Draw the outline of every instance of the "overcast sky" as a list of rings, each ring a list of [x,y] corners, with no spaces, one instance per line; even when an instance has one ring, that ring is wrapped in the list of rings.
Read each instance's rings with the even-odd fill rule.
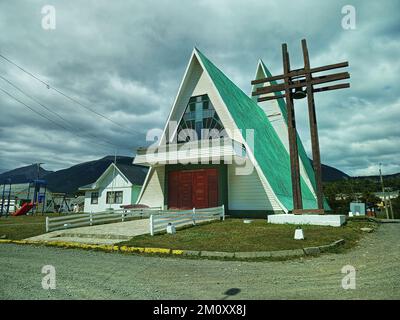
[[[0,171],[43,161],[45,169],[55,170],[115,153],[132,156],[137,146],[146,145],[145,134],[149,128],[163,128],[192,50],[195,45],[247,94],[260,57],[274,74],[282,73],[281,43],[288,43],[293,68],[301,67],[300,39],[307,38],[312,67],[349,60],[352,88],[317,94],[316,102],[322,162],[342,170],[351,175],[377,174],[380,161],[385,174],[400,172],[400,100],[399,96],[400,52],[400,1],[265,1],[243,1],[221,0],[199,1],[167,0],[93,1],[59,0],[33,1],[1,0],[0,5],[0,53],[85,105],[113,120],[118,126],[72,102],[0,58],[0,74],[47,107],[57,112],[67,123],[30,99],[0,78],[0,87],[40,113],[65,127],[60,127],[41,117],[0,91]],[[309,155],[310,143],[306,104],[302,101],[295,105],[299,131]],[[42,27],[42,8],[46,5],[53,5],[56,11],[56,28],[48,31]],[[347,30],[342,27],[343,5],[353,5],[356,10],[356,30]]]

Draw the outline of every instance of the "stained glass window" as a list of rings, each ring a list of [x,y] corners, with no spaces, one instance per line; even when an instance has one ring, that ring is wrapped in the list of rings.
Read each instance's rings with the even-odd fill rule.
[[[191,97],[178,127],[178,142],[186,142],[198,139],[205,139],[210,138],[210,131],[213,130],[213,135],[215,139],[215,133],[221,134],[224,128],[219,117],[207,95],[203,95],[201,96]]]

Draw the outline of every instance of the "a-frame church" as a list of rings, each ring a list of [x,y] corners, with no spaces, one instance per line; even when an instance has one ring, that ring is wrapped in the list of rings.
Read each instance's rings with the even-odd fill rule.
[[[139,204],[168,209],[184,209],[214,207],[224,205],[227,213],[233,216],[254,217],[264,217],[269,214],[290,212],[293,208],[290,165],[288,146],[287,119],[285,101],[281,99],[258,103],[239,88],[203,54],[195,48],[192,54],[162,134],[151,147],[138,149],[134,163],[151,166],[137,202]],[[298,136],[302,196],[304,209],[317,209],[314,173],[301,141]],[[271,75],[261,60],[256,69],[256,80]]]

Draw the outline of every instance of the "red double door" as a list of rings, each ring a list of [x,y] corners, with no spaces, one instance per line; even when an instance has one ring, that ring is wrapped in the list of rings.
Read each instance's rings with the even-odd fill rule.
[[[200,170],[193,170],[173,171],[169,172],[168,181],[168,207],[171,209],[182,209],[201,208],[216,207],[218,204],[218,173],[217,169],[202,169]]]

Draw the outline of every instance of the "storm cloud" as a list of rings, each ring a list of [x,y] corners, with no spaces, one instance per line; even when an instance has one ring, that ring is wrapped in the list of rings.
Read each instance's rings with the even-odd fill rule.
[[[229,0],[199,1],[160,0],[156,1],[48,1],[21,1],[9,0],[0,2],[0,53],[93,110],[111,119],[116,125],[66,98],[32,78],[14,66],[0,58],[0,74],[17,86],[68,121],[67,123],[25,96],[0,78],[0,87],[54,122],[41,117],[0,91],[0,171],[37,162],[44,162],[44,168],[54,170],[115,153],[132,156],[138,146],[146,145],[145,136],[149,129],[163,127],[176,94],[187,63],[194,45],[204,53],[245,92],[249,92],[258,59],[262,58],[273,74],[282,73],[281,43],[288,43],[293,68],[301,67],[300,39],[307,38],[312,67],[348,60],[350,64],[351,88],[316,95],[316,103],[319,126],[322,162],[354,175],[377,174],[378,166],[382,161],[384,173],[400,172],[400,101],[397,80],[400,69],[400,25],[399,20],[400,4],[397,0],[376,2],[358,1],[236,1]],[[310,141],[306,104],[302,101],[295,106],[299,132],[310,155]],[[50,4],[56,9],[56,28],[48,31],[42,28],[42,7]],[[343,5],[352,5],[356,10],[356,29],[348,30],[342,29]]]

